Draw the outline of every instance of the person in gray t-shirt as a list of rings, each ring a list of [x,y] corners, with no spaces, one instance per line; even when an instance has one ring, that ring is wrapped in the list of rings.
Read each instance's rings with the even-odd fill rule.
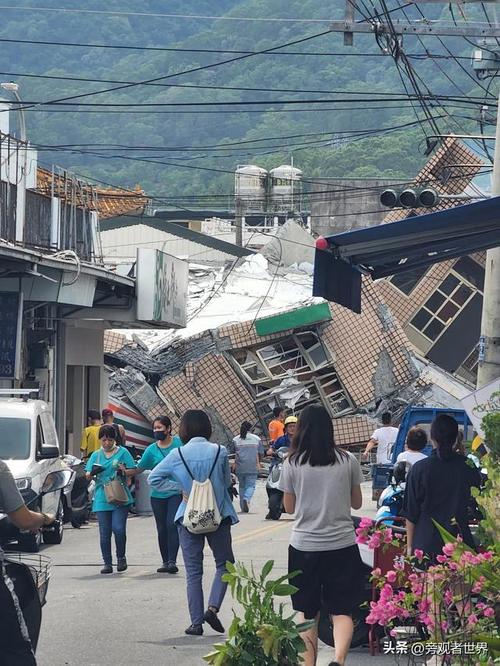
[[[279,485],[284,494],[283,500],[286,513],[295,513],[295,522],[289,546],[289,572],[302,571],[292,582],[299,589],[292,597],[293,609],[301,612],[306,620],[318,619],[322,601],[333,618],[335,651],[335,664],[343,665],[351,643],[353,630],[352,614],[362,601],[363,583],[362,565],[351,515],[351,508],[360,509],[362,502],[360,465],[353,455],[338,448],[334,441],[332,420],[325,408],[319,405],[312,405],[305,408],[300,414],[290,453],[284,463]],[[314,664],[318,638],[317,624],[301,636],[306,644],[305,665]]]
[[[248,513],[249,509],[249,505],[255,491],[256,483],[260,466],[260,455],[263,451],[263,446],[259,437],[251,432],[252,424],[245,420],[241,425],[239,436],[233,438],[236,457],[234,468],[239,482],[239,487],[240,505],[242,512]]]

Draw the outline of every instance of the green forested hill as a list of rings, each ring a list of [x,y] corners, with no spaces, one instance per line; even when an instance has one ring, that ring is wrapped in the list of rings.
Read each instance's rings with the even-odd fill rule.
[[[367,176],[404,177],[412,175],[424,160],[422,150],[423,132],[417,127],[356,141],[343,141],[342,132],[398,126],[416,121],[412,107],[389,104],[367,109],[357,102],[335,103],[336,94],[292,91],[354,91],[374,94],[403,92],[402,82],[391,57],[383,57],[372,36],[355,36],[355,47],[344,48],[341,35],[329,34],[286,49],[303,55],[260,55],[160,82],[84,98],[80,102],[134,104],[221,102],[215,107],[125,107],[115,114],[105,107],[35,107],[26,112],[30,139],[41,147],[40,161],[46,164],[54,162],[114,184],[132,187],[139,183],[150,193],[163,197],[231,192],[233,170],[238,163],[257,163],[268,168],[293,159],[307,176]],[[34,7],[171,14],[322,19],[341,18],[345,0],[229,0],[107,0],[82,0],[76,4],[67,0],[18,0],[17,5],[32,9],[1,9],[0,39],[84,43],[182,49],[258,51],[326,31],[328,23],[187,19],[150,16],[37,11]],[[132,82],[159,77],[234,57],[234,54],[152,50],[148,51],[43,45],[2,41],[0,45],[0,78],[20,82],[23,99],[32,102],[46,101],[113,87],[113,81]],[[424,57],[412,59],[414,67],[433,93],[479,95],[483,92],[452,59],[434,62]],[[444,42],[456,55],[469,56],[472,47],[462,40],[445,38]],[[462,126],[470,128],[475,111],[447,107]],[[225,101],[273,101],[271,107],[226,107]],[[281,100],[331,99],[331,104],[282,105]],[[404,42],[407,53],[424,54],[424,46],[413,37]],[[443,45],[433,37],[423,40],[430,52],[446,55]],[[211,89],[211,85],[238,88],[283,89],[279,92]],[[21,74],[88,79],[84,81],[26,77]],[[442,129],[458,129],[450,117],[440,120]],[[434,109],[434,116],[443,115],[443,110]],[[472,72],[466,59],[459,61]],[[150,160],[169,164],[150,164]]]

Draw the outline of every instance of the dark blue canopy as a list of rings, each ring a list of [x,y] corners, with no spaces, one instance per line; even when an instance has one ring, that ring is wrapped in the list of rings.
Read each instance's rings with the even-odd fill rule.
[[[426,266],[500,245],[500,196],[474,203],[455,207],[447,210],[420,216],[411,217],[401,221],[351,231],[327,237],[328,249],[316,249],[313,294],[345,306],[356,312],[361,312],[361,274],[369,274],[375,279],[404,272],[417,267]]]

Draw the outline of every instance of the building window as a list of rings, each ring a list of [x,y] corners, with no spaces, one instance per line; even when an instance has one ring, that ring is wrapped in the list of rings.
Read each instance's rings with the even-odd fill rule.
[[[280,340],[247,350],[232,350],[232,356],[247,382],[256,402],[261,418],[268,415],[269,404],[278,400],[282,402],[281,395],[284,389],[296,386],[301,392],[294,406],[294,411],[298,412],[309,404],[323,404],[333,418],[353,411],[353,405],[336,373],[330,356],[327,349],[319,338],[316,331],[310,330],[296,333]],[[295,381],[289,385],[289,380]]]
[[[471,284],[479,290],[482,291],[484,287],[484,281],[485,271],[478,263],[469,257],[467,256],[459,259],[453,266],[453,270],[468,281]]]
[[[462,367],[470,373],[471,375],[475,376],[477,375],[479,359],[479,347],[477,344],[476,346],[462,364]]]
[[[459,275],[451,273],[441,282],[438,288],[429,298],[409,323],[431,341],[435,342],[445,328],[453,321],[469,302],[476,292],[472,287],[461,280]]]
[[[425,266],[426,267],[417,267],[392,276],[390,281],[394,286],[407,295],[409,295],[425,275],[429,267]]]

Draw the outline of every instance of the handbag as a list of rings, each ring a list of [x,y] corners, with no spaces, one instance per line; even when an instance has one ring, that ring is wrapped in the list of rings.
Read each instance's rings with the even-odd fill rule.
[[[118,506],[122,506],[129,503],[130,499],[123,484],[119,478],[116,476],[103,484],[103,487],[106,499],[108,503]]]
[[[192,486],[189,494],[182,524],[190,533],[197,534],[206,534],[216,531],[220,525],[222,518],[217,503],[214,490],[210,479],[217,463],[221,448],[219,444],[215,459],[208,477],[205,481],[201,482],[195,479],[184,458],[179,448],[179,454],[182,461],[192,480]]]

